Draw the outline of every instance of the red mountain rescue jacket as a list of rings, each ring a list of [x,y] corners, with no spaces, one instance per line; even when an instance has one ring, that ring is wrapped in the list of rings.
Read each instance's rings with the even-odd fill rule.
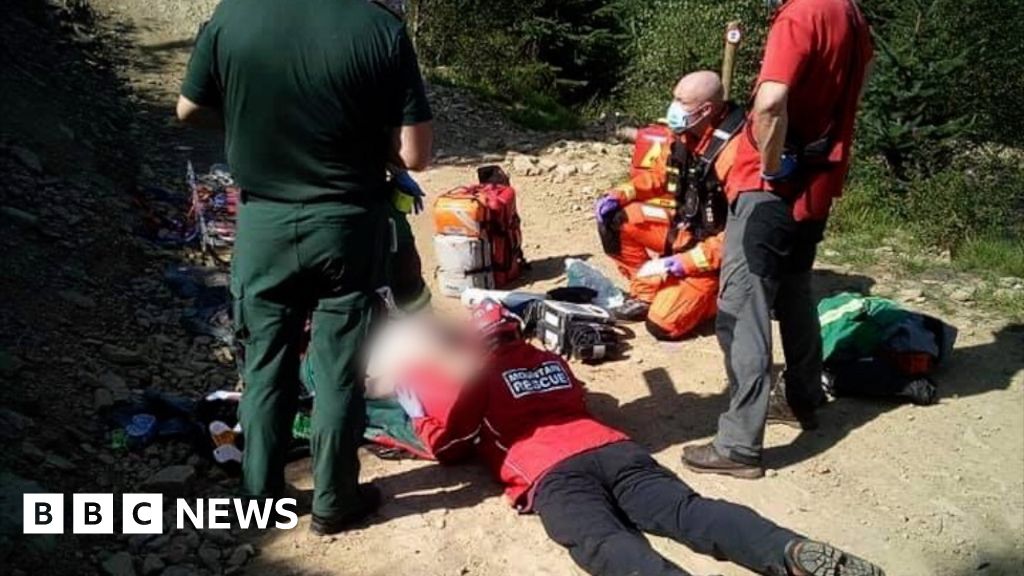
[[[424,409],[425,417],[413,419],[415,431],[440,462],[453,462],[465,457],[475,449],[494,476],[504,484],[506,495],[517,509],[528,512],[532,503],[532,489],[548,470],[571,456],[609,444],[628,439],[626,435],[595,420],[586,409],[584,387],[561,357],[533,346],[519,339],[499,346],[491,355],[486,368],[477,381],[462,387],[442,385],[443,375],[427,366],[412,370],[402,382],[416,393]]]

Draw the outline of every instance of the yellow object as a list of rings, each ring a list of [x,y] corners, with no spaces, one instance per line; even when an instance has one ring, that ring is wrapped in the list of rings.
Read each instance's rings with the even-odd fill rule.
[[[396,188],[393,193],[392,201],[395,208],[399,211],[405,214],[413,213],[414,207],[415,197],[411,195],[407,194]]]

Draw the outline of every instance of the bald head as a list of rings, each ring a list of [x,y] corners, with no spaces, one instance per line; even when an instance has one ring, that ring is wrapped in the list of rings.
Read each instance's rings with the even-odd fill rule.
[[[703,70],[691,73],[681,78],[674,89],[673,96],[688,109],[694,109],[707,103],[711,103],[717,109],[724,103],[724,89],[719,75],[712,71]]]
[[[716,122],[725,107],[723,86],[717,73],[710,71],[699,71],[685,75],[677,84],[673,92],[674,100],[668,111],[669,126],[675,131],[684,131],[694,134],[701,134],[706,128],[710,120]]]

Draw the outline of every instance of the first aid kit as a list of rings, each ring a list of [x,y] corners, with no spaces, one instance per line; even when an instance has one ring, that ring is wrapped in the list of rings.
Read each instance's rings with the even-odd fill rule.
[[[462,291],[468,288],[501,288],[520,276],[525,260],[523,254],[520,221],[516,205],[516,193],[504,172],[497,166],[486,166],[478,169],[478,184],[457,188],[438,197],[434,204],[435,246],[439,264],[439,281],[441,292],[447,296],[460,296]]]
[[[534,303],[530,312],[528,323],[534,326],[536,337],[548,351],[587,362],[599,362],[619,354],[624,348],[622,331],[616,326],[614,318],[608,311],[596,305],[571,303],[554,300],[547,300]]]

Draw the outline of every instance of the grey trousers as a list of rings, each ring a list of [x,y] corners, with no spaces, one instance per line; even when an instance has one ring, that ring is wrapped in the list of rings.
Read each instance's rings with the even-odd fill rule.
[[[822,359],[819,322],[811,288],[811,274],[817,246],[824,228],[824,222],[797,222],[793,220],[790,205],[774,194],[756,191],[742,193],[731,207],[726,230],[716,331],[725,359],[730,395],[730,409],[721,415],[714,444],[719,453],[736,461],[752,464],[760,463],[771,384],[772,350],[772,310],[779,322],[786,367],[786,398],[791,408],[798,413],[812,411],[826,399],[821,386]]]

